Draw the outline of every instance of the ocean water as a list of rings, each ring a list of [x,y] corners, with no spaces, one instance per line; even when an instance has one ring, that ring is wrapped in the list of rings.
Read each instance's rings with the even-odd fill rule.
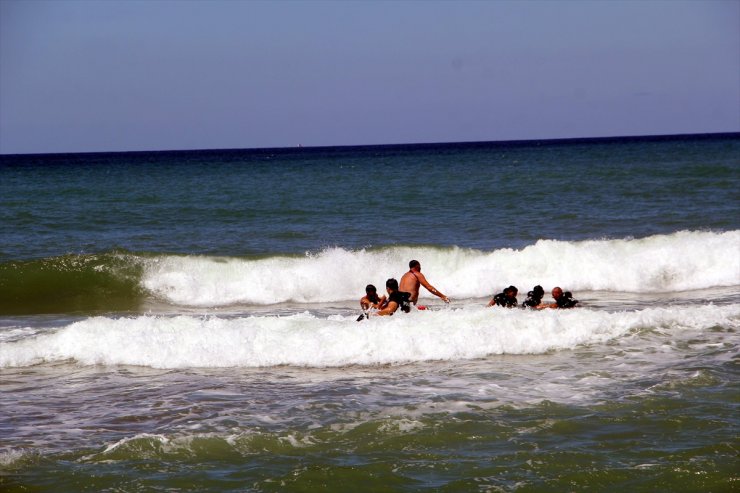
[[[739,491],[740,374],[740,134],[651,138],[357,147],[20,156],[0,156],[0,490],[12,492],[269,491]],[[422,289],[421,300],[430,309],[356,322],[365,285],[401,276],[415,258],[431,283],[453,300],[448,306]],[[578,309],[534,311],[485,307],[490,297],[512,283],[518,287],[520,302],[535,284],[569,289],[582,304]]]

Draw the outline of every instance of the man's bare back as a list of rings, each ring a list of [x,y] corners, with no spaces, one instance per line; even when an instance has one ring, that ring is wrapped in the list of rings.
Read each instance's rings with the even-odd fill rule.
[[[418,299],[420,282],[416,275],[411,271],[407,271],[401,278],[399,285],[399,290],[410,293],[410,301],[415,304]]]
[[[399,290],[401,291],[410,293],[410,301],[416,305],[419,295],[419,287],[423,286],[431,293],[439,297],[447,303],[449,303],[449,298],[439,291],[427,281],[425,277],[421,272],[421,266],[419,262],[413,259],[409,264],[410,270],[402,276],[399,285]]]

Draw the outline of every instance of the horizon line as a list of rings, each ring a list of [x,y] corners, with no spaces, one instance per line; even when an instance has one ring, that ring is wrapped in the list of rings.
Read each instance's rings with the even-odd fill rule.
[[[368,144],[315,145],[302,145],[275,147],[252,147],[238,148],[234,147],[210,148],[159,149],[116,151],[78,151],[42,152],[0,153],[0,158],[5,158],[19,156],[38,156],[99,154],[141,154],[164,153],[213,152],[239,152],[310,151],[336,149],[405,148],[418,148],[457,145],[482,146],[490,145],[503,146],[521,146],[535,144],[549,145],[554,144],[565,144],[594,142],[645,141],[678,140],[684,138],[695,138],[704,139],[740,137],[740,131],[733,132],[719,132],[664,134],[630,135],[591,137],[573,137],[475,141],[451,141]]]

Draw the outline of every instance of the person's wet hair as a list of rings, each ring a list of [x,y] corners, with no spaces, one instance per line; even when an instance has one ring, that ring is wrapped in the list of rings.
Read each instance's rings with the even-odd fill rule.
[[[420,266],[420,262],[417,260],[411,260],[409,263],[409,269],[412,269],[418,266]]]
[[[398,282],[395,278],[391,278],[386,281],[386,288],[394,290],[394,291],[398,291],[399,287]]]
[[[563,291],[560,297],[556,300],[558,308],[574,308],[580,301],[572,299],[572,293],[569,291]]]
[[[370,284],[365,287],[366,292],[366,295],[369,300],[374,303],[377,303],[380,299],[377,293],[377,290],[375,286],[371,284]]]
[[[540,305],[543,297],[545,293],[541,285],[536,285],[533,290],[528,292],[526,300],[523,302],[522,306],[526,308],[534,308]]]

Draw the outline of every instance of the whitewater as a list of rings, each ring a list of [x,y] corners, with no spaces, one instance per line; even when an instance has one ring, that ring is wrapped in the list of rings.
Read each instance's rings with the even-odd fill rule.
[[[737,329],[740,322],[740,303],[721,306],[705,305],[612,312],[584,308],[566,312],[492,309],[474,306],[458,309],[442,309],[386,318],[371,317],[366,323],[356,323],[354,315],[320,317],[307,312],[285,316],[252,316],[231,318],[182,316],[92,317],[45,333],[23,338],[21,329],[13,334],[14,341],[0,342],[0,368],[70,361],[85,365],[138,365],[156,368],[265,367],[285,365],[304,367],[334,367],[358,365],[382,365],[441,360],[446,361],[481,358],[493,355],[546,354],[551,351],[572,349],[584,345],[602,345],[642,330],[670,331],[672,337],[683,338],[684,334],[720,326]]]
[[[15,325],[0,333],[0,368],[69,361],[84,365],[136,365],[156,368],[271,367],[283,365],[317,368],[485,358],[492,355],[541,354],[593,344],[607,344],[641,330],[696,330],[720,326],[736,328],[740,307],[737,296],[740,285],[740,230],[725,232],[685,231],[636,239],[610,239],[570,242],[545,239],[520,249],[500,249],[489,252],[453,247],[398,247],[353,251],[335,247],[301,256],[276,256],[265,258],[114,254],[117,259],[94,266],[94,270],[120,270],[122,264],[137,264],[139,288],[149,296],[138,315],[92,316],[47,327]],[[447,306],[422,289],[420,298],[433,309],[357,323],[358,302],[367,282],[383,287],[385,277],[400,277],[408,258],[420,259],[427,277],[454,300]],[[569,312],[486,309],[487,299],[510,283],[520,286],[520,300],[533,285],[541,283],[548,291],[557,284],[574,292],[583,307]]]
[[[280,491],[730,491],[740,481],[737,448],[740,339],[740,252],[738,134],[561,142],[441,144],[355,148],[208,151],[0,157],[0,491]],[[357,321],[366,284],[373,284],[383,293],[387,278],[401,278],[415,258],[429,282],[452,299],[448,305],[421,288],[419,301],[430,308]],[[555,285],[572,292],[580,306],[569,310],[486,307],[492,296],[511,284],[517,286],[520,304],[535,285],[543,286],[547,303]]]
[[[197,256],[161,256],[145,261],[141,285],[158,298],[177,305],[208,307],[236,304],[317,303],[359,299],[364,293],[365,285],[371,283],[382,289],[388,277],[400,278],[412,258],[420,260],[427,277],[450,297],[460,299],[491,296],[512,283],[524,294],[538,283],[548,289],[559,285],[574,292],[583,290],[642,293],[674,292],[719,287],[740,286],[740,230],[721,232],[683,231],[667,235],[655,235],[638,239],[612,239],[577,241],[540,240],[521,249],[498,249],[490,252],[454,247],[396,247],[354,251],[341,248],[329,248],[316,253],[307,252],[304,256],[249,259]],[[422,290],[420,296],[425,299],[432,296]]]

